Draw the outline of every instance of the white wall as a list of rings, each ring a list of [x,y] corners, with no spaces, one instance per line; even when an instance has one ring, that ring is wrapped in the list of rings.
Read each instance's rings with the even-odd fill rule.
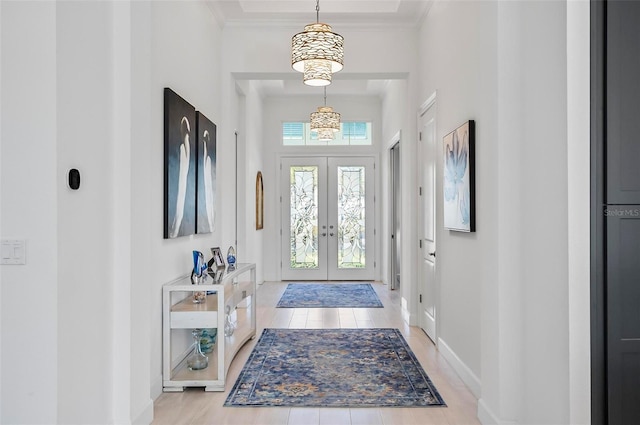
[[[28,265],[2,269],[2,423],[148,423],[153,416],[150,393],[160,393],[161,333],[161,285],[191,270],[191,250],[229,245],[218,236],[230,217],[220,212],[215,233],[168,241],[162,239],[163,184],[163,87],[170,86],[215,122],[220,120],[220,30],[204,2],[2,2],[2,164],[2,238],[26,238]],[[82,182],[79,192],[66,188],[66,173],[72,166],[81,170]],[[219,176],[232,175],[233,167],[222,161]],[[33,283],[26,305],[22,283],[25,279]],[[223,143],[218,158],[227,156],[231,149]],[[7,143],[26,138],[30,143]],[[220,194],[218,204],[226,201]]]
[[[62,2],[57,4],[57,116],[58,180],[63,182],[69,168],[76,167],[81,171],[82,185],[79,191],[60,190],[58,194],[59,263],[58,364],[59,421],[65,423],[94,423],[112,419],[113,389],[112,375],[114,367],[112,332],[115,314],[113,295],[114,286],[115,224],[113,169],[115,163],[113,89],[111,17],[112,9],[110,3],[82,3]],[[90,355],[77,355],[86,351],[88,347],[94,347]],[[95,390],[88,392],[89,386]]]
[[[454,363],[469,385],[480,384],[479,417],[483,423],[568,423],[570,419],[579,423],[587,422],[588,390],[588,288],[580,278],[589,275],[585,240],[578,235],[588,235],[588,140],[588,49],[588,14],[580,4],[573,29],[567,27],[567,5],[564,1],[524,2],[435,2],[420,31],[419,95],[422,101],[437,89],[437,122],[439,138],[468,119],[476,119],[476,234],[466,235],[442,230],[442,220],[438,220],[438,264],[441,287],[440,337],[457,357]],[[578,52],[568,66],[567,51]],[[568,103],[573,117],[569,128],[567,114]],[[569,162],[568,148],[576,155]],[[578,37],[568,46],[567,37]],[[577,221],[568,224],[578,210]],[[464,267],[459,267],[457,258],[463,259]]]
[[[57,422],[58,336],[58,254],[57,201],[58,191],[66,190],[65,182],[57,175],[56,116],[56,9],[53,3],[11,2],[0,2],[0,93],[0,218],[1,239],[25,239],[27,265],[14,266],[0,265],[0,312],[2,353],[0,366],[1,384],[0,406],[2,423],[53,423]]]
[[[476,379],[481,378],[481,336],[482,289],[485,282],[490,281],[497,261],[495,255],[495,235],[497,228],[495,201],[497,197],[495,166],[498,148],[496,137],[496,28],[496,2],[436,2],[432,6],[419,34],[419,105],[437,91],[436,104],[436,140],[441,140],[447,134],[469,119],[476,121],[476,233],[462,233],[445,230],[443,222],[443,196],[440,188],[437,192],[436,232],[437,246],[437,267],[440,284],[439,338],[458,356]],[[436,187],[442,188],[442,148],[439,142],[436,172]]]
[[[568,191],[568,237],[569,308],[570,404],[570,424],[591,424],[590,407],[590,322],[590,238],[588,229],[590,225],[590,38],[590,5],[588,1],[567,2],[567,103],[568,115],[567,119],[568,141],[567,157]]]
[[[382,103],[382,112],[381,117],[382,133],[380,146],[381,202],[381,206],[379,210],[381,214],[381,245],[380,250],[382,262],[380,270],[381,278],[385,283],[389,283],[391,263],[390,248],[390,235],[392,231],[390,227],[391,199],[389,183],[390,183],[390,150],[395,143],[398,135],[400,136],[400,149],[409,148],[412,144],[408,138],[408,129],[415,122],[415,118],[407,113],[408,101],[407,79],[401,80],[396,79],[388,82],[385,88],[385,92]],[[405,282],[409,288],[413,283],[408,279],[404,282],[404,276],[401,276],[401,289]],[[398,238],[405,232],[401,230],[401,235],[397,235]],[[413,211],[414,208],[407,208]]]
[[[233,143],[226,136],[226,128],[221,117],[220,83],[221,79],[220,72],[221,31],[207,5],[202,2],[169,1],[165,2],[151,2],[150,37],[150,77],[149,96],[146,100],[150,113],[149,136],[135,142],[146,147],[137,146],[132,163],[142,163],[142,168],[134,168],[132,179],[140,192],[146,190],[149,194],[141,199],[134,199],[134,211],[140,215],[133,223],[148,226],[148,235],[140,235],[151,257],[149,267],[144,264],[138,265],[146,270],[146,281],[138,283],[148,286],[151,320],[151,361],[152,397],[156,397],[161,391],[162,334],[161,289],[162,285],[176,278],[189,273],[192,267],[191,250],[200,250],[208,258],[211,247],[219,246],[226,255],[226,248],[234,241],[221,239],[222,228],[233,226],[234,219],[223,206],[234,201],[223,188],[233,184],[235,163],[226,159],[235,157]],[[166,240],[162,238],[163,216],[163,87],[171,88],[217,125],[217,167],[215,231],[211,234],[196,235]]]
[[[264,178],[264,164],[265,140],[263,114],[263,101],[254,81],[246,81],[243,86],[243,107],[241,111],[243,116],[238,118],[242,123],[239,136],[238,167],[239,180],[238,193],[238,200],[239,234],[238,247],[239,261],[257,263],[256,278],[259,284],[264,281],[263,245],[265,230],[256,230],[256,177],[258,171],[262,171],[265,196],[273,195],[276,186],[274,182]],[[264,220],[268,222],[270,228],[273,224],[276,217],[265,213]],[[271,251],[270,246],[266,251]]]

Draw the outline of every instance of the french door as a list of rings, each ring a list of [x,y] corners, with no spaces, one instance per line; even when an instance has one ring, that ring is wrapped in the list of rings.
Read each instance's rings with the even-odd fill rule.
[[[282,249],[281,275],[283,280],[373,280],[374,273],[374,159],[370,157],[291,157],[281,159]]]

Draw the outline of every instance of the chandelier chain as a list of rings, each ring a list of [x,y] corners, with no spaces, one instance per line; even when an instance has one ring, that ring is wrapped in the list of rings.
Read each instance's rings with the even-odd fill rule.
[[[316,15],[317,21],[315,22],[319,23],[319,12],[320,8],[319,7],[319,0],[316,0]]]

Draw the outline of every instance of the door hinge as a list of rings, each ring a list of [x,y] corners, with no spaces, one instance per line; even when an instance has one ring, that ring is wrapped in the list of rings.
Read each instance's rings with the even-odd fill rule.
[[[376,234],[376,230],[375,227],[373,231],[375,237]]]
[[[419,243],[419,247],[422,248],[422,241],[420,238]]]
[[[419,187],[419,196],[422,196],[422,187]]]
[[[280,234],[282,237],[282,229],[280,229]]]
[[[422,132],[419,132],[419,140],[422,141]]]
[[[374,268],[378,267],[377,266],[377,264],[375,260],[374,262]]]
[[[282,203],[282,196],[280,196],[280,203]]]
[[[282,162],[280,165],[280,170],[282,170]]]
[[[422,303],[422,294],[420,294],[419,297],[419,302]]]

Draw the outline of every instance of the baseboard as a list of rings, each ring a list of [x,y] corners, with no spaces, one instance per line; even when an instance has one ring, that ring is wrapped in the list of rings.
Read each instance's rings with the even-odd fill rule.
[[[150,425],[154,418],[154,404],[152,400],[149,400],[146,407],[142,411],[137,417],[132,420],[132,425]]]
[[[443,357],[446,359],[477,399],[481,398],[481,381],[471,370],[455,353],[445,342],[442,338],[438,338],[438,348]]]
[[[479,399],[478,401],[477,416],[482,425],[498,425],[499,421],[493,413],[485,403],[484,399]]]
[[[484,399],[478,399],[478,407],[477,416],[482,425],[517,425],[517,422],[511,421],[503,421],[499,420],[495,414],[491,410],[487,405]]]
[[[410,311],[408,308],[408,304],[407,300],[403,297],[401,299],[401,315],[405,322],[409,324],[411,324],[411,316]]]
[[[152,400],[155,400],[162,394],[163,390],[163,384],[162,375],[158,375],[156,379],[154,379],[151,385],[150,391]]]

